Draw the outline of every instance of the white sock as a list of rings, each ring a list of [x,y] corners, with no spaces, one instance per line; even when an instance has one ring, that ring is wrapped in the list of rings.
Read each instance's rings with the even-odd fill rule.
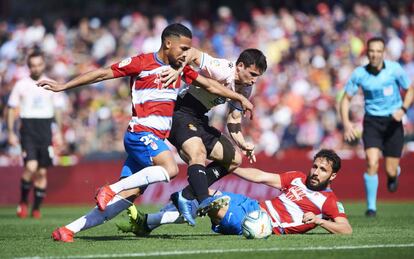
[[[165,182],[169,182],[170,180],[168,173],[162,166],[149,166],[137,172],[132,175],[121,180],[109,186],[116,194],[124,190],[132,189],[150,184],[164,181]]]
[[[180,224],[185,222],[183,218],[177,210],[175,206],[170,202],[163,208],[157,213],[149,214],[147,216],[147,225],[150,230],[154,229],[164,224]]]
[[[115,196],[108,204],[106,209],[103,211],[101,211],[96,207],[87,214],[67,225],[66,224],[66,229],[67,228],[75,233],[95,226],[100,225],[111,219],[127,208],[131,205],[131,203],[117,196]]]

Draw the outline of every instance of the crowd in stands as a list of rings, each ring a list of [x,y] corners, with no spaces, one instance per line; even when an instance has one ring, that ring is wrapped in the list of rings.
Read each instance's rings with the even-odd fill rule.
[[[351,12],[346,13],[340,5],[329,5],[321,3],[316,6],[317,13],[307,13],[297,10],[266,8],[251,9],[249,22],[236,20],[229,7],[220,7],[211,19],[187,20],[181,16],[169,21],[161,15],[145,16],[137,10],[121,17],[107,20],[97,17],[82,18],[75,26],[70,26],[63,20],[57,19],[51,28],[46,29],[42,19],[14,22],[0,21],[0,111],[2,115],[0,121],[0,166],[20,163],[19,150],[8,148],[7,141],[6,110],[8,96],[16,80],[28,75],[25,57],[32,48],[39,48],[46,54],[48,66],[47,73],[49,77],[62,82],[95,68],[112,64],[126,57],[158,50],[160,43],[160,33],[166,25],[172,22],[181,22],[193,31],[193,45],[213,56],[234,60],[244,48],[258,48],[266,54],[269,68],[256,84],[253,100],[255,107],[254,120],[244,120],[243,133],[256,144],[257,153],[263,152],[269,156],[281,154],[284,150],[294,148],[318,149],[322,147],[338,150],[361,150],[361,143],[344,143],[337,110],[338,100],[343,95],[343,87],[355,67],[366,63],[365,50],[366,40],[373,36],[383,36],[386,40],[387,58],[399,62],[414,81],[414,5],[392,12],[385,4],[377,9],[355,2]],[[128,79],[115,79],[67,91],[63,123],[64,147],[60,149],[61,155],[74,155],[84,158],[95,153],[124,153],[123,135],[131,115]],[[414,109],[409,109],[404,120],[406,139],[406,151],[414,151]],[[221,105],[209,114],[213,126],[225,131],[226,105]],[[352,119],[361,125],[363,115],[363,97],[352,99]]]

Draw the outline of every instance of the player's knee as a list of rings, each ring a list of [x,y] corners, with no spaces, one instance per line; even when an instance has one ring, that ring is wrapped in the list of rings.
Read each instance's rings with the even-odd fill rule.
[[[368,159],[367,163],[368,171],[374,171],[376,172],[378,170],[379,164],[377,160],[372,160]]]
[[[26,164],[25,168],[27,172],[31,173],[32,174],[36,173],[38,165],[36,161],[28,161]]]
[[[33,177],[37,180],[41,180],[46,179],[47,175],[47,171],[45,169],[42,169],[35,171],[33,175]]]
[[[171,179],[177,176],[179,171],[178,166],[175,164],[167,164],[169,165],[165,165],[164,168],[167,172],[170,178]]]
[[[204,164],[207,158],[207,153],[205,149],[203,148],[199,148],[195,150],[194,149],[191,153],[187,154],[189,155],[189,163],[192,164]]]

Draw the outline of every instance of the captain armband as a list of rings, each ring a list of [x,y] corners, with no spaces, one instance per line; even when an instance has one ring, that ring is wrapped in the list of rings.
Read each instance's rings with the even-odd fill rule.
[[[241,123],[229,123],[228,122],[227,127],[230,133],[234,133],[238,134],[236,133],[241,132]]]

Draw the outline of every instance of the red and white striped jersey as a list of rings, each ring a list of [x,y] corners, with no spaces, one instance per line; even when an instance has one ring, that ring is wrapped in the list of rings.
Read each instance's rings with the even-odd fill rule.
[[[261,207],[266,210],[272,221],[273,227],[273,232],[276,234],[291,234],[304,233],[316,227],[316,224],[306,224],[302,223],[304,213],[312,212],[318,217],[326,219],[334,219],[337,217],[346,217],[344,209],[342,205],[337,199],[331,189],[327,189],[323,191],[315,191],[311,190],[306,187],[306,176],[304,173],[296,171],[292,171],[280,175],[281,178],[282,192],[279,196],[271,200],[267,200],[260,203]]]
[[[161,72],[170,66],[158,59],[156,53],[149,53],[127,58],[110,66],[113,72],[115,77],[119,77],[130,76],[130,86],[132,98],[132,117],[129,123],[128,130],[132,132],[151,132],[164,140],[169,134],[171,128],[173,111],[179,87],[180,87],[181,78],[178,78],[175,83],[163,88],[161,80]],[[193,80],[197,78],[198,74],[187,65],[183,71],[183,78],[186,83],[190,84]]]

